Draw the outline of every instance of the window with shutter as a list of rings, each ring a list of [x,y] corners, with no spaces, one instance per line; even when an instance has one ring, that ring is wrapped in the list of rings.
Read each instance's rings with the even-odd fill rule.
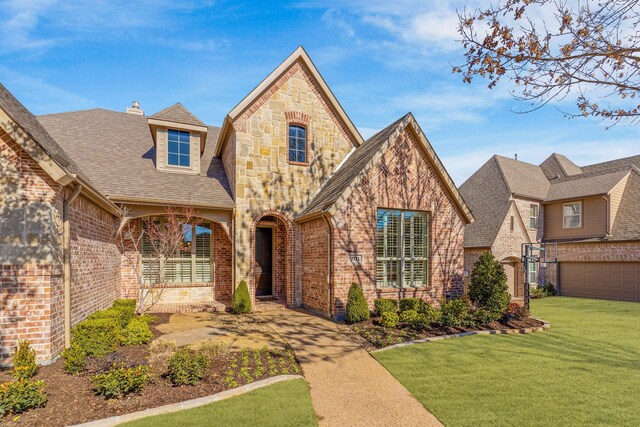
[[[421,287],[428,285],[428,214],[423,212],[415,212],[383,209],[379,209],[377,219],[377,248],[376,281],[378,287]]]

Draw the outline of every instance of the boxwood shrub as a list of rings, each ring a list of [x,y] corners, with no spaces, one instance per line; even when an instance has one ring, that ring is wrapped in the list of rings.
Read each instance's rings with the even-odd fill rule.
[[[455,299],[445,302],[441,306],[441,313],[440,324],[443,326],[459,327],[464,325],[468,319],[468,306],[466,301],[462,299]]]
[[[355,323],[367,320],[370,318],[370,314],[368,306],[362,290],[356,283],[352,283],[348,293],[348,298],[346,308],[346,319],[347,323]]]
[[[106,317],[108,318],[100,318],[88,319],[75,326],[72,331],[72,341],[82,349],[87,356],[101,356],[115,351],[117,347],[120,330],[120,325],[115,318]]]
[[[247,313],[251,312],[252,307],[247,285],[247,284],[244,280],[239,283],[233,295],[233,300],[232,309],[233,313],[238,314]]]
[[[423,300],[419,298],[404,298],[400,300],[400,311],[403,312],[408,310],[412,310],[418,312],[423,312],[425,308],[425,304]]]
[[[150,342],[153,336],[148,323],[145,318],[139,317],[134,317],[122,331],[120,335],[120,343],[123,345],[141,345]]]
[[[375,313],[379,316],[386,312],[396,312],[398,308],[398,304],[397,300],[388,298],[379,298],[374,300],[374,307]]]
[[[396,327],[399,321],[399,317],[397,313],[394,311],[386,311],[381,314],[380,317],[379,321],[381,325],[388,328],[392,328]]]

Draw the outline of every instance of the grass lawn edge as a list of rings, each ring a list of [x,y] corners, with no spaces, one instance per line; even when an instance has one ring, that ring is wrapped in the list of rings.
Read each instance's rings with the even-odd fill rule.
[[[133,421],[153,416],[169,414],[199,407],[248,393],[252,391],[285,381],[300,379],[305,379],[300,375],[279,375],[220,392],[215,394],[190,400],[175,403],[130,413],[92,421],[76,425],[71,427],[101,427],[114,426]]]

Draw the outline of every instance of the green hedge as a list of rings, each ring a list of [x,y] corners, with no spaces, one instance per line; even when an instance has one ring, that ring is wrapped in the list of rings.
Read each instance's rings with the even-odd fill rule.
[[[116,350],[121,329],[120,325],[115,318],[110,318],[100,318],[88,319],[78,324],[72,331],[72,341],[76,344],[84,351],[87,356],[102,356]]]
[[[239,283],[233,295],[233,300],[232,309],[233,313],[238,314],[247,313],[251,312],[252,308],[251,300],[248,289],[247,283],[244,280]]]
[[[375,313],[379,316],[386,312],[397,312],[398,304],[397,300],[388,298],[381,298],[374,300],[374,307]]]

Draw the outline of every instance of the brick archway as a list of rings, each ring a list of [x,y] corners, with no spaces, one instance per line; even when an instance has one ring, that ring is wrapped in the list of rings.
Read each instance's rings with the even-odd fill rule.
[[[294,263],[295,245],[295,227],[292,219],[283,212],[276,210],[264,210],[253,216],[250,229],[249,284],[252,300],[256,299],[255,266],[256,236],[256,229],[261,226],[269,226],[274,228],[274,242],[272,255],[274,259],[273,284],[273,296],[283,300],[288,307],[296,305],[295,296]]]

